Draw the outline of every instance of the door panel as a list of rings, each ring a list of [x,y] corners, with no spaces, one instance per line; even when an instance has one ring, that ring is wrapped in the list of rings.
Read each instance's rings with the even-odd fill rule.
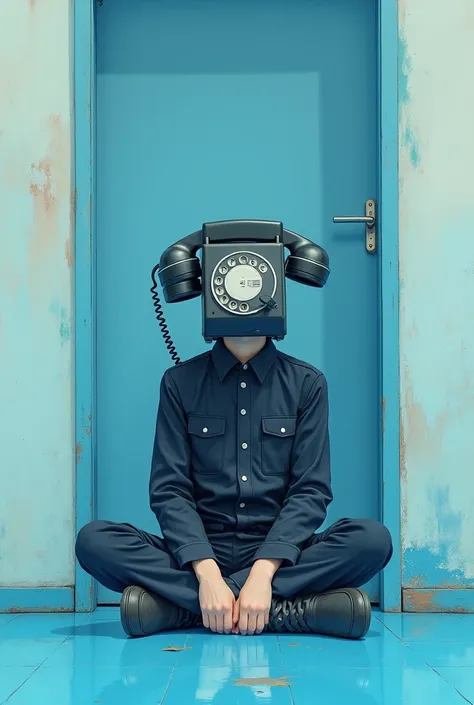
[[[333,215],[363,215],[365,200],[376,197],[376,17],[374,0],[115,0],[97,8],[97,361],[98,517],[134,523],[157,533],[157,524],[148,506],[148,479],[160,377],[171,362],[160,335],[149,292],[150,271],[167,245],[200,227],[204,221],[233,218],[272,218],[323,245],[329,251],[332,272],[326,288],[322,292],[288,281],[288,335],[280,348],[321,368],[329,380],[334,498],[328,521],[344,516],[379,516],[378,309],[378,256],[366,254],[363,225],[332,225]],[[186,359],[207,349],[201,335],[201,303],[200,299],[164,308],[180,356]],[[100,602],[117,601],[118,596],[100,587]],[[369,588],[376,599],[377,582]]]

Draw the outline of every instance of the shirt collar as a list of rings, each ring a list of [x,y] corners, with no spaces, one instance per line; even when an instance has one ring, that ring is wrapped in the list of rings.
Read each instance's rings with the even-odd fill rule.
[[[231,369],[241,364],[226,347],[222,339],[219,339],[215,344],[211,352],[212,360],[220,381],[222,381]],[[252,359],[248,363],[255,373],[260,383],[264,381],[266,375],[275,361],[277,356],[277,351],[275,346],[271,340],[267,340],[267,342],[263,349]]]

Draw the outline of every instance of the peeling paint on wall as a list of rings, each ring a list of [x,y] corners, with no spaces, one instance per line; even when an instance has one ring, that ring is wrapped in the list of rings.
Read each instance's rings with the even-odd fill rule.
[[[407,43],[405,35],[405,15],[406,11],[404,2],[402,3],[399,2],[399,34],[398,57],[398,89],[399,107],[400,109],[409,102],[409,90],[408,86],[409,76],[411,69],[411,60],[408,52]]]
[[[406,148],[409,156],[412,167],[417,168],[420,164],[420,148],[418,142],[414,136],[411,129],[409,125],[405,125],[405,127],[402,136],[402,146]]]
[[[474,132],[471,124],[474,111],[474,85],[468,75],[474,60],[472,29],[474,22],[474,5],[468,0],[453,0],[448,10],[426,0],[403,0],[400,4],[399,32],[400,184],[400,264],[401,460],[403,584],[411,588],[474,587],[474,477],[472,473],[474,458],[474,240],[473,232]],[[420,597],[413,595],[411,600],[432,600],[426,593]]]
[[[427,489],[426,504],[434,510],[435,520],[432,525],[434,530],[431,542],[426,546],[413,545],[404,552],[404,575],[407,587],[417,588],[470,587],[474,586],[474,576],[472,572],[472,563],[461,555],[459,549],[463,539],[463,513],[453,511],[451,507],[449,486],[443,488],[438,487],[432,490]]]
[[[70,238],[67,238],[65,246],[65,257],[67,265],[70,269],[72,266],[72,260],[71,243]]]
[[[59,326],[58,327],[60,340],[62,345],[68,342],[71,336],[71,329],[70,318],[65,307],[60,305],[56,300],[50,305],[50,310],[57,318],[59,322]]]
[[[0,16],[9,20],[0,24],[0,229],[2,241],[0,264],[0,295],[2,316],[0,338],[0,511],[4,530],[0,534],[0,587],[66,586],[74,582],[73,538],[74,534],[74,466],[71,325],[71,181],[70,28],[69,3],[58,0],[0,0]]]
[[[462,614],[474,612],[474,590],[456,589],[432,589],[428,590],[424,589],[407,589],[403,591],[403,611],[407,612],[426,613],[453,613]],[[428,636],[426,631],[426,626],[420,624],[418,628],[421,632],[416,634],[417,638]]]
[[[39,161],[31,163],[30,184],[30,192],[33,198],[33,230],[29,246],[29,266],[32,280],[39,285],[40,268],[45,259],[56,254],[64,237],[61,220],[61,213],[69,204],[70,177],[68,164],[70,151],[69,135],[59,115],[52,115],[45,121],[44,128],[48,141],[46,153]],[[66,238],[64,249],[65,250],[69,238]]]
[[[410,102],[410,76],[412,69],[412,63],[405,34],[404,23],[402,22],[399,28],[399,95],[399,115],[401,142],[401,146],[406,152],[413,168],[418,168],[420,164],[420,148],[419,137],[414,133],[414,129],[411,125],[411,115],[410,110],[406,109]],[[405,11],[401,9],[401,18],[404,19]]]

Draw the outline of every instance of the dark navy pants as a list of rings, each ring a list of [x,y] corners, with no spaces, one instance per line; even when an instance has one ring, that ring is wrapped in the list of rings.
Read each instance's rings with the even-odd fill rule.
[[[77,538],[76,553],[79,562],[84,569],[106,587],[121,593],[127,586],[137,585],[157,594],[196,614],[200,614],[197,579],[191,567],[180,569],[163,539],[129,525],[102,521],[93,521],[81,529]],[[294,566],[282,566],[273,579],[273,595],[287,598],[316,593],[343,587],[360,587],[386,566],[392,554],[392,544],[389,532],[383,525],[373,520],[359,520],[341,519],[326,530],[313,536],[302,549],[298,563]],[[222,574],[236,597],[249,575],[255,553],[262,542],[262,538],[223,533],[209,536]]]

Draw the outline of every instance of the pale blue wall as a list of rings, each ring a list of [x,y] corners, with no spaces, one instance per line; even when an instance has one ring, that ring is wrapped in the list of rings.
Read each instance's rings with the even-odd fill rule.
[[[401,313],[402,526],[404,586],[419,587],[474,585],[474,410],[474,129],[474,86],[470,69],[474,64],[474,4],[469,0],[434,3],[430,0],[400,0],[400,243]],[[71,132],[70,13],[68,0],[0,0],[0,586],[72,585],[74,578],[74,452],[73,353],[71,240],[75,198],[71,198]]]
[[[71,585],[74,580],[73,543],[73,445],[72,348],[71,174],[70,25],[68,0],[0,0],[0,586],[32,586]]]
[[[399,4],[400,16],[400,284],[402,447],[401,479],[402,493],[403,584],[408,587],[474,587],[474,174],[474,82],[471,75],[474,62],[474,5],[471,0],[452,0],[448,3],[429,0],[405,0]]]

